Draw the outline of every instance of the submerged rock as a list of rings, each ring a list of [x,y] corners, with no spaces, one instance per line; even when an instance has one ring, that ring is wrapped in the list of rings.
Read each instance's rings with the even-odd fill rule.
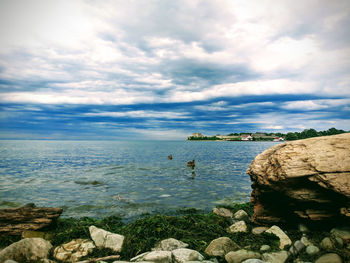
[[[345,213],[350,206],[350,132],[339,135],[320,137],[294,141],[276,145],[266,150],[255,158],[247,171],[253,181],[251,198],[254,205],[253,223],[270,224],[298,219],[315,221],[326,220],[350,220],[350,213]]]
[[[206,249],[205,248],[205,253],[210,256],[218,256],[222,257],[226,255],[228,252],[233,251],[240,249],[240,247],[233,241],[230,238],[226,237],[220,237],[210,242],[210,243]]]
[[[0,251],[0,262],[3,262],[7,260],[12,260],[20,262],[32,262],[47,258],[49,254],[49,252],[52,247],[51,243],[41,238],[26,238],[14,243]]]
[[[124,241],[124,236],[117,234],[112,233],[94,226],[90,226],[89,229],[92,240],[93,240],[98,248],[108,248],[116,252],[121,252],[123,243]]]

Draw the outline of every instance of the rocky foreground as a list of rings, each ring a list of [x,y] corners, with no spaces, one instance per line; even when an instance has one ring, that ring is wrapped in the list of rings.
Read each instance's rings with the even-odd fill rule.
[[[304,225],[299,225],[299,235],[298,239],[288,236],[288,232],[284,231],[278,226],[264,227],[252,225],[248,215],[245,210],[239,210],[233,214],[228,208],[216,208],[212,211],[216,216],[232,222],[226,229],[226,235],[219,236],[208,243],[202,253],[191,248],[188,243],[172,238],[168,238],[155,243],[153,248],[148,251],[143,251],[126,261],[121,261],[119,257],[126,245],[124,235],[113,233],[91,225],[88,229],[90,238],[82,238],[74,239],[69,242],[54,247],[51,243],[43,238],[24,238],[3,249],[0,253],[0,263],[43,262],[41,263],[70,262],[86,263],[93,262],[105,262],[124,263],[131,262],[182,263],[201,263],[216,263],[220,262],[235,263],[262,263],[266,262],[273,263],[295,262],[336,263],[349,262],[350,258],[350,229],[340,228],[334,228],[321,239],[314,239],[311,231]],[[259,245],[259,249],[252,249],[252,246],[242,244],[238,238],[246,236],[258,237],[264,235],[271,238],[272,242],[276,242],[277,246],[265,244]],[[104,257],[93,257],[95,251],[105,251]],[[305,257],[311,259],[305,261]]]

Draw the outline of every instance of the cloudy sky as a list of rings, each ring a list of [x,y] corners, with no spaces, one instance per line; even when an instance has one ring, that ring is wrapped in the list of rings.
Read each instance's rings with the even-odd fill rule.
[[[302,4],[296,1],[228,0],[203,1],[191,0],[134,0],[106,1],[0,0],[0,139],[124,139],[128,138],[145,139],[182,139],[194,132],[201,132],[208,135],[247,131],[286,132],[312,128],[323,130],[333,127],[350,131],[350,2],[346,0],[305,0]]]

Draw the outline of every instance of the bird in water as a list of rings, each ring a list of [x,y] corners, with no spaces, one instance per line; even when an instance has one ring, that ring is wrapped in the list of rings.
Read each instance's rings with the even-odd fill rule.
[[[170,160],[174,159],[173,158],[171,154],[168,156],[169,161]]]
[[[192,170],[195,166],[195,160],[191,160],[193,161],[188,161],[187,164],[187,166],[192,168]]]

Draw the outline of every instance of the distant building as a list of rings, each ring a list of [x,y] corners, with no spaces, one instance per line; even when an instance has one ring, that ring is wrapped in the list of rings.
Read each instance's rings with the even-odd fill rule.
[[[276,142],[280,141],[284,141],[284,138],[282,137],[274,137],[273,141]]]
[[[233,141],[240,140],[240,136],[236,136],[232,135],[233,136],[229,135],[217,135],[216,137],[219,139],[229,141]]]
[[[242,141],[252,141],[253,139],[254,138],[250,135],[242,135],[240,136]]]

